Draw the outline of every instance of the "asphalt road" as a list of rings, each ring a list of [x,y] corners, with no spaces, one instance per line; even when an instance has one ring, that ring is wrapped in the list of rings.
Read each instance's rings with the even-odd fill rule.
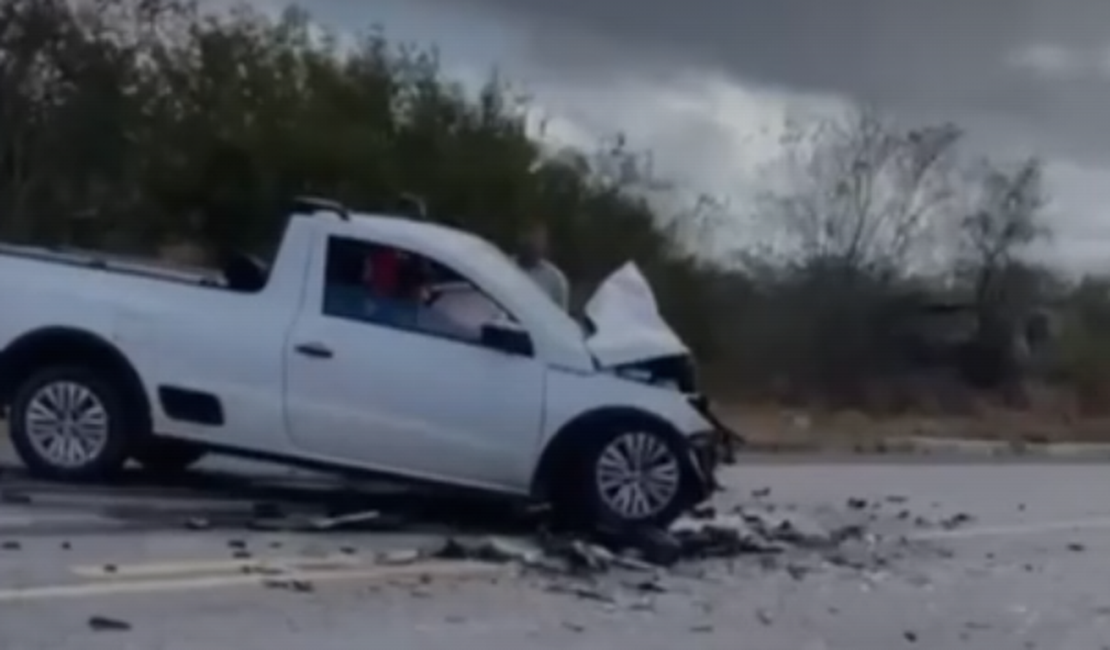
[[[833,462],[746,464],[728,471],[721,507],[752,500],[752,491],[771,488],[760,502],[814,516],[861,517],[846,501],[863,498],[878,505],[869,525],[892,538],[908,537],[913,548],[886,564],[832,565],[819,558],[806,560],[806,571],[766,565],[753,558],[683,568],[664,578],[662,593],[643,593],[624,578],[605,579],[597,592],[569,596],[548,580],[518,575],[511,567],[456,564],[382,566],[373,555],[436,543],[432,532],[255,533],[236,526],[234,514],[249,506],[226,496],[189,496],[137,487],[110,491],[30,489],[31,503],[0,503],[0,648],[7,650],[139,650],[441,648],[631,648],[640,649],[686,647],[767,650],[936,648],[1091,650],[1110,646],[1110,522],[1110,468],[1094,464],[851,463]],[[264,586],[265,577],[243,572],[242,564],[264,556],[301,573],[305,582]],[[937,521],[960,512],[974,517],[967,525],[951,529],[913,525],[918,516]],[[185,530],[181,522],[204,512],[227,514],[209,530]],[[88,622],[95,615],[126,621],[131,629],[94,631]],[[27,486],[10,472],[0,488]],[[253,559],[237,558],[246,547]]]

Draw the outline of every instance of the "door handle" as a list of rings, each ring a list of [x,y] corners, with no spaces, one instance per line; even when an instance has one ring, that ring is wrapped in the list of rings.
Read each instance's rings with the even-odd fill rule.
[[[318,342],[312,342],[310,343],[304,343],[296,345],[294,349],[298,353],[309,357],[326,359],[334,356],[332,350],[323,344]]]

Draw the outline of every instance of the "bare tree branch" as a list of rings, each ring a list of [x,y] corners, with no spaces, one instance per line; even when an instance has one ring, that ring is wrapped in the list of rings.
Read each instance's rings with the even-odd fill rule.
[[[784,228],[803,259],[834,259],[846,267],[862,269],[895,268],[913,262],[913,256],[937,221],[945,218],[952,193],[953,153],[963,134],[954,125],[943,125],[902,131],[871,110],[859,110],[844,118],[793,125],[783,143],[787,152],[783,161],[771,171],[787,178],[786,187],[765,197],[763,220],[773,227]]]

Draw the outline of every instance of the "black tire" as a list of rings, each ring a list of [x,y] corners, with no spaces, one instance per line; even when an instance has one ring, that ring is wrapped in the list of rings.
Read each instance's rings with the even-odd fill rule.
[[[583,443],[573,454],[566,472],[555,478],[553,505],[560,525],[594,530],[627,531],[645,528],[667,528],[692,505],[691,483],[694,479],[689,460],[689,453],[682,440],[653,424],[633,421],[614,422],[606,426],[604,431],[594,431],[582,437]],[[638,441],[652,445],[666,455],[674,468],[673,492],[668,489],[670,497],[661,501],[658,505],[639,513],[620,508],[612,490],[603,485],[600,476],[603,472],[601,466],[611,460],[616,447],[627,443],[630,436],[639,436]]]
[[[166,438],[150,437],[132,454],[132,458],[141,465],[145,471],[158,476],[170,475],[182,473],[201,460],[207,453],[204,447],[190,442]]]
[[[129,413],[128,396],[122,386],[109,375],[82,366],[51,366],[31,373],[15,390],[9,412],[10,437],[19,457],[32,475],[56,480],[77,482],[96,481],[110,478],[119,472],[128,458],[130,436],[136,433],[137,422]],[[96,430],[102,433],[102,442],[84,448],[89,457],[69,463],[61,462],[43,449],[47,446],[29,428],[31,417],[52,403],[49,397],[64,389],[81,393],[86,412],[98,411]],[[56,438],[54,448],[59,449]]]

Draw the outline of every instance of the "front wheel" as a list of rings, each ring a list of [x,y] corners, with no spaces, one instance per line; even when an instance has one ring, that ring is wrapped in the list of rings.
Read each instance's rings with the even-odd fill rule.
[[[127,460],[129,427],[123,392],[110,378],[90,368],[62,366],[45,368],[33,374],[18,387],[13,398],[9,415],[11,440],[17,452],[31,474],[59,480],[81,481],[105,478],[119,470]]]
[[[598,527],[628,529],[647,527],[667,527],[690,506],[690,466],[681,442],[649,427],[616,427],[611,431],[598,437],[579,458],[576,480],[578,484],[576,504],[566,503],[567,508],[576,508],[578,515],[587,517],[591,526]]]

